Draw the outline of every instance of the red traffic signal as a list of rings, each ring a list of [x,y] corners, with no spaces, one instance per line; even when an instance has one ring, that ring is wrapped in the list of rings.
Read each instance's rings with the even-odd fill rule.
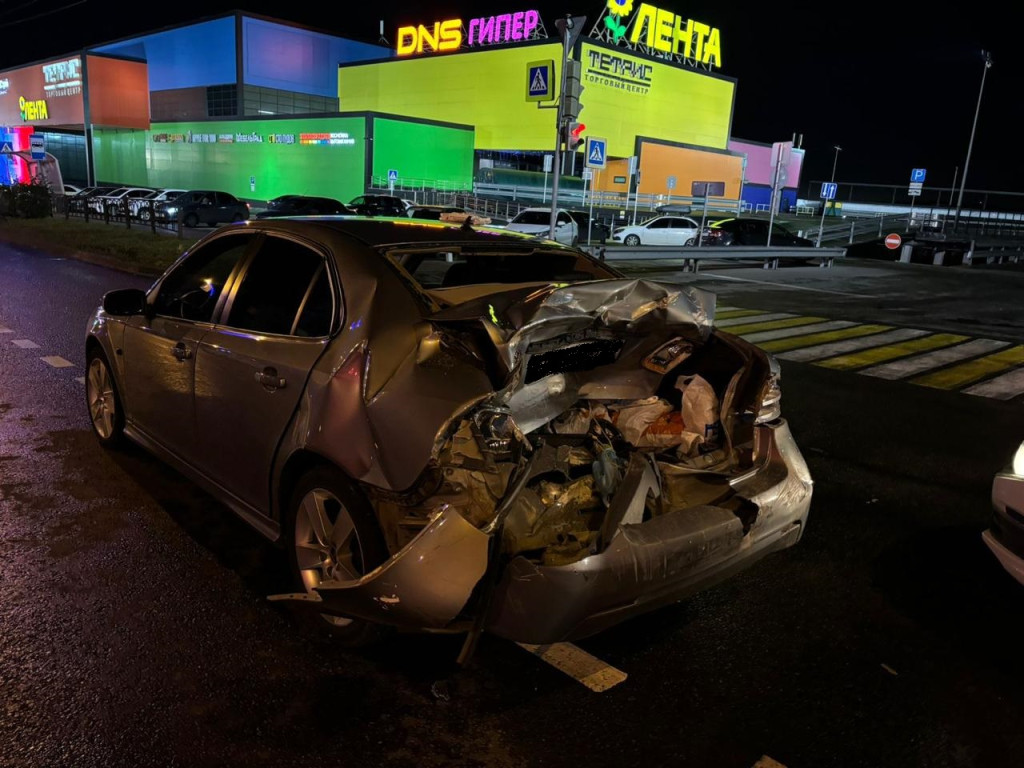
[[[585,124],[578,122],[570,122],[568,126],[568,131],[566,143],[567,147],[570,151],[575,150],[584,140],[583,133],[586,128]]]

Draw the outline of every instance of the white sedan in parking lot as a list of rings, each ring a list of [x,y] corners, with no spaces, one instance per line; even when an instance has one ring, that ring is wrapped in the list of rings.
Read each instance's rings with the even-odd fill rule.
[[[658,216],[641,224],[619,228],[612,234],[612,241],[630,246],[649,245],[668,245],[683,246],[696,244],[699,227],[699,223],[689,217],[677,216]]]

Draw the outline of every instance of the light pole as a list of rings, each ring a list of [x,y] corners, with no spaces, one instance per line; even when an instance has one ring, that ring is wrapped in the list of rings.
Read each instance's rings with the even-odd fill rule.
[[[987,71],[992,65],[991,53],[983,50],[982,54],[984,58],[984,66],[983,73],[979,90],[979,94],[966,157],[964,173],[961,178],[961,184],[958,196],[957,204],[954,222],[954,233],[958,225],[969,164],[983,92]]]
[[[820,248],[823,231],[823,225],[826,209],[827,211],[828,199],[823,199],[822,212],[816,246]],[[833,168],[830,183],[834,183],[835,179],[838,156],[838,153],[843,149],[839,146],[834,144],[834,151],[835,149]]]

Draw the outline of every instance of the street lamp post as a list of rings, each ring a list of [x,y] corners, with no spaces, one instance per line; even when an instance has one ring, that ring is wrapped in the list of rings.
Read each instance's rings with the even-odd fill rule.
[[[821,220],[820,221],[816,247],[820,247],[823,233],[823,225],[826,209],[827,211],[828,199],[823,199]],[[834,183],[835,179],[838,156],[838,153],[843,150],[840,146],[836,145],[834,147],[835,152],[832,173],[830,183]]]
[[[984,87],[986,74],[988,70],[992,65],[992,60],[991,53],[987,51],[981,51],[984,58],[984,66],[983,73],[979,90],[979,94],[966,157],[964,173],[961,178],[961,184],[958,196],[957,204],[954,222],[954,233],[957,229],[960,216],[964,191],[975,133]]]

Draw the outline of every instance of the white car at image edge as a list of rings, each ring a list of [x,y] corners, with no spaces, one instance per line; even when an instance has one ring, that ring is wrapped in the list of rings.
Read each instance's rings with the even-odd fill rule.
[[[653,218],[641,224],[619,228],[613,232],[612,241],[630,246],[653,245],[682,246],[695,245],[700,227],[698,222],[688,217],[667,215]]]
[[[550,226],[551,208],[534,207],[522,210],[506,225],[505,229],[527,234],[547,237],[550,232]],[[555,241],[572,246],[578,245],[579,240],[578,225],[569,212],[563,209],[558,209],[556,215]]]

